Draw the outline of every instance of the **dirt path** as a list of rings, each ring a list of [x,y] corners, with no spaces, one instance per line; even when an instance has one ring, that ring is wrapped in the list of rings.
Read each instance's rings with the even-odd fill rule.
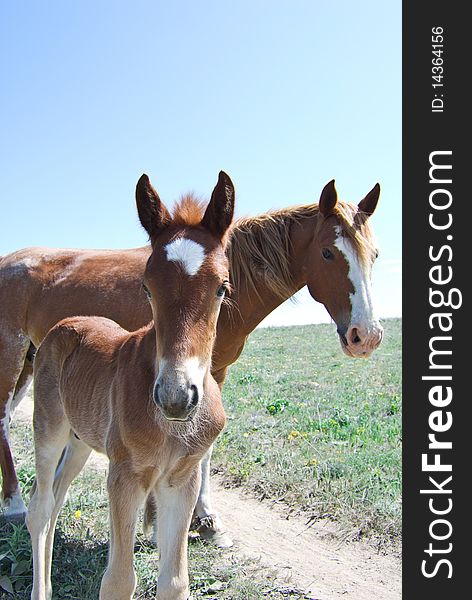
[[[260,502],[236,490],[223,488],[217,477],[212,482],[214,503],[235,543],[234,547],[225,551],[260,560],[261,564],[271,567],[279,574],[273,586],[302,589],[308,598],[315,600],[336,600],[340,598],[351,598],[357,600],[399,600],[401,596],[401,564],[396,557],[379,555],[372,547],[364,543],[340,543],[334,540],[333,527],[329,524],[318,523],[308,528],[302,519],[295,517],[288,518],[278,507],[266,502]],[[27,397],[17,409],[15,419],[31,421],[33,402]],[[107,469],[107,458],[93,453],[88,462],[89,467],[101,470]]]

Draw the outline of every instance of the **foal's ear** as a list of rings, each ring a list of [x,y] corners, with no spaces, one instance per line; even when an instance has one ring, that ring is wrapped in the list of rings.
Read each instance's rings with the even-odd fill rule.
[[[331,215],[338,200],[337,193],[335,186],[335,180],[333,179],[327,184],[325,186],[322,191],[319,203],[319,209],[321,213],[325,218]]]
[[[152,239],[164,228],[171,222],[171,216],[161,201],[156,191],[151,184],[148,176],[144,173],[138,181],[136,188],[136,201],[139,218],[142,225]]]
[[[212,193],[211,198],[201,222],[201,225],[208,229],[217,237],[222,238],[231,224],[233,218],[235,201],[235,192],[233,184],[229,176],[225,172],[220,171],[217,183]]]
[[[371,191],[362,199],[358,205],[358,210],[363,212],[367,217],[373,214],[376,208],[379,199],[380,191],[380,186],[378,182]]]

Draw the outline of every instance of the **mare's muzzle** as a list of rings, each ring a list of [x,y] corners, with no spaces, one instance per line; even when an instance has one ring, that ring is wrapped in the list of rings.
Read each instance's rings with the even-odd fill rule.
[[[358,357],[365,358],[369,357],[374,350],[380,345],[383,335],[383,328],[377,320],[366,325],[354,323],[347,327],[338,326],[337,332],[340,338],[342,348],[345,354],[351,357]]]

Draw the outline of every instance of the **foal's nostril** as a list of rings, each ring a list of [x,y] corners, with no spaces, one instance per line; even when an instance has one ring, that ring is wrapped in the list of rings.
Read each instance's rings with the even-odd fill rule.
[[[191,393],[191,404],[194,406],[196,406],[199,400],[199,396],[198,389],[196,385],[192,384],[190,387]]]

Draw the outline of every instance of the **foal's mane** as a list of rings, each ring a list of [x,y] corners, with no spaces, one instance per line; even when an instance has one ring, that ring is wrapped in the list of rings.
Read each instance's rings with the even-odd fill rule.
[[[325,220],[320,214],[318,204],[308,205],[299,205],[272,211],[259,216],[239,218],[232,226],[227,251],[230,263],[232,288],[239,290],[244,277],[249,290],[260,298],[259,288],[261,279],[271,292],[283,299],[290,297],[298,290],[291,272],[290,263],[292,247],[292,226],[308,218],[317,218],[314,225],[315,236]],[[360,261],[364,261],[373,247],[372,235],[366,216],[358,212],[356,207],[345,202],[338,201],[333,211],[341,227],[341,235],[350,240]]]
[[[187,226],[192,227],[196,226],[202,221],[206,206],[206,202],[192,192],[190,192],[180,197],[173,208],[172,215],[173,224],[183,227]]]

